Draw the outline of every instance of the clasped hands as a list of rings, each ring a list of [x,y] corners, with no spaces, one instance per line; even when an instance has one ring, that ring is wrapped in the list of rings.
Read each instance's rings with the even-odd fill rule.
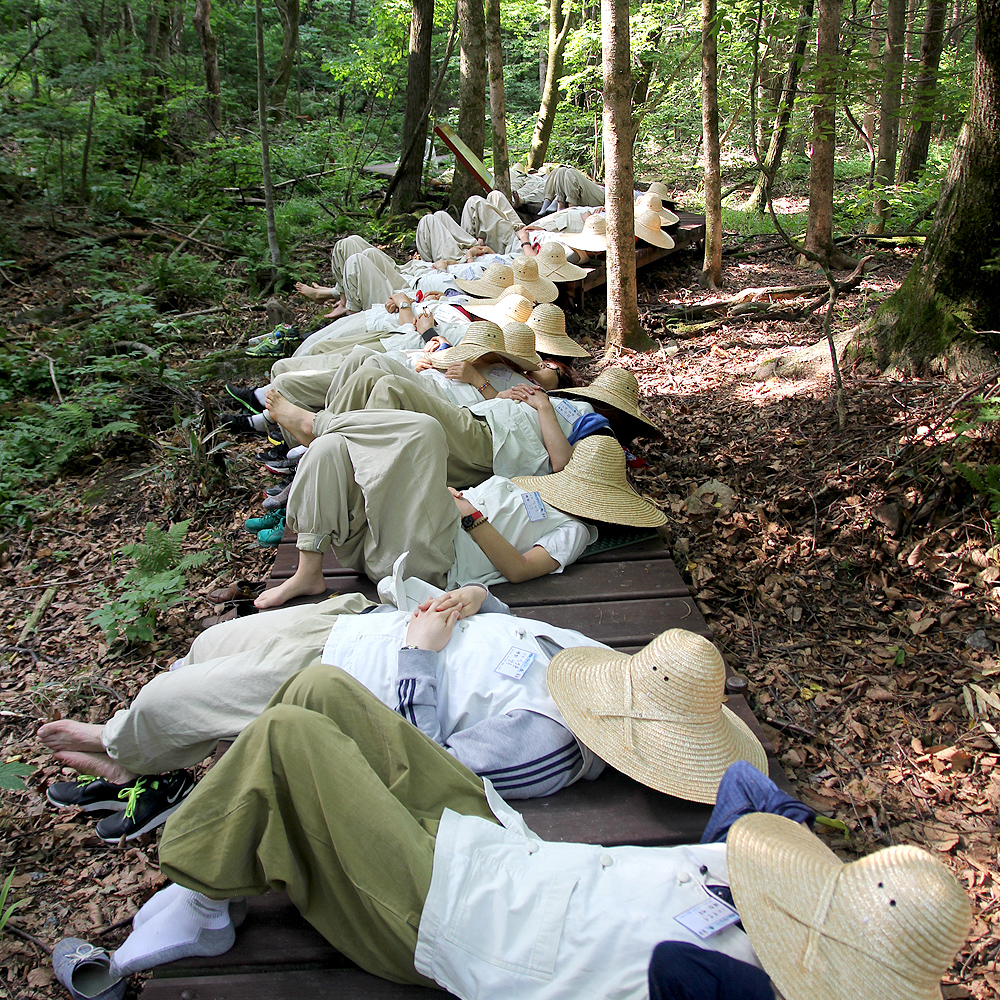
[[[478,612],[487,596],[487,588],[477,585],[469,585],[423,602],[414,613],[406,631],[406,644],[438,652],[446,646],[451,637],[455,625],[460,619],[468,617]]]

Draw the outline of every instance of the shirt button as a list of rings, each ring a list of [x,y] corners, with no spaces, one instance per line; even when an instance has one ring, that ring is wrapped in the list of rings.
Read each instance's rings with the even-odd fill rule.
[[[528,854],[532,855],[538,851],[540,847],[539,843],[534,841],[528,841],[525,846]]]
[[[613,863],[613,859],[611,855],[607,853],[602,853],[599,858],[599,862],[602,868],[606,868],[610,867]]]
[[[677,875],[677,879],[680,884],[685,884],[691,880],[691,875],[686,871],[680,871]]]

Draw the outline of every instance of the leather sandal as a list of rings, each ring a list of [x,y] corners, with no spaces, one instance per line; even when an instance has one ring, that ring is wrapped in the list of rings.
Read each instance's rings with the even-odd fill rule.
[[[239,580],[227,586],[214,590],[208,595],[208,601],[217,604],[222,604],[237,601],[253,600],[263,592],[265,585],[265,581]]]

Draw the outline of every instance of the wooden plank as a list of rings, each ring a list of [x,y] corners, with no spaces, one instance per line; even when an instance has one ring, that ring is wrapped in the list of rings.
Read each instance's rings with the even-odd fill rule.
[[[434,132],[455,155],[457,162],[461,163],[473,176],[487,194],[494,189],[494,178],[483,162],[467,145],[449,125],[443,123],[435,126]]]

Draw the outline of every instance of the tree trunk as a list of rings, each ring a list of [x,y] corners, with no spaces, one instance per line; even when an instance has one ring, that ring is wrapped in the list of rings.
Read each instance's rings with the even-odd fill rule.
[[[766,190],[773,181],[780,166],[797,91],[799,77],[804,58],[813,17],[814,0],[804,0],[800,12],[791,56],[785,76],[779,108],[767,153],[763,165],[763,171],[759,176],[747,208],[756,212],[766,212]]]
[[[80,199],[85,205],[89,200],[88,170],[90,151],[92,142],[93,128],[96,106],[97,80],[95,80],[91,89],[87,127],[82,157],[80,191]],[[96,63],[99,67],[103,63],[102,47],[105,23],[105,4],[103,0],[101,3],[99,29],[96,38]]]
[[[706,227],[703,266],[700,277],[701,285],[713,289],[720,288],[722,283],[721,177],[717,82],[718,58],[717,46],[718,36],[717,7],[716,0],[702,0],[702,68],[701,75],[703,132],[705,137],[704,172]]]
[[[511,200],[511,189],[506,125],[505,94],[503,67],[503,53],[500,18],[501,0],[485,0],[486,33],[488,52],[490,107],[492,140],[494,187]]]
[[[485,142],[486,59],[484,9],[482,0],[458,0],[458,13],[461,30],[459,112],[458,135],[478,157],[483,157]],[[457,161],[451,188],[450,205],[461,213],[468,196],[482,191],[479,184]]]
[[[427,131],[427,120],[423,113],[430,93],[434,0],[413,0],[409,47],[406,104],[402,137],[402,156],[408,148],[415,132],[419,132],[414,151],[402,166],[401,173],[392,197],[391,213],[405,212],[420,193]]]
[[[625,347],[637,350],[648,350],[652,343],[640,327],[638,317],[633,198],[634,180],[633,145],[636,131],[631,110],[631,69],[629,7],[628,0],[601,0],[601,19],[603,62],[603,138],[606,178],[607,245],[606,263],[607,281],[607,324],[606,347],[609,352],[616,348]]]
[[[960,365],[970,353],[995,364],[1000,342],[1000,285],[994,272],[983,268],[997,258],[996,235],[1000,221],[1000,119],[1000,0],[978,0],[971,106],[941,191],[932,229],[922,250],[899,290],[881,306],[870,331],[880,363],[918,371],[942,355],[949,365]]]
[[[934,105],[937,91],[937,76],[944,43],[944,25],[948,0],[928,0],[927,14],[922,41],[920,66],[912,89],[914,96],[908,131],[901,154],[896,183],[906,183],[914,179],[926,163],[928,153],[932,121],[937,118]]]
[[[266,230],[272,266],[272,281],[281,258],[277,236],[274,212],[274,198],[269,156],[268,109],[266,87],[266,69],[265,65],[261,0],[255,0],[258,115],[261,143],[262,182],[265,198]]]
[[[906,121],[905,116],[905,109],[910,100],[909,95],[913,87],[913,53],[916,35],[915,26],[918,10],[922,5],[921,0],[909,0],[904,31],[904,51],[901,84],[901,102],[897,125],[898,145],[902,145]]]
[[[883,186],[893,185],[895,179],[898,144],[903,58],[904,29],[906,12],[906,0],[887,0],[887,22],[883,60],[883,76],[880,101],[876,181]],[[875,220],[869,225],[869,233],[883,233],[889,210],[888,202],[879,196],[874,205]]]
[[[217,48],[217,41],[210,24],[211,0],[196,0],[193,22],[200,41],[203,57],[206,91],[206,100],[207,135],[210,140],[218,134],[221,123],[221,92]]]
[[[840,0],[819,0],[817,20],[816,76],[813,115],[812,150],[810,169],[808,220],[805,248],[829,261],[830,267],[839,268],[847,267],[849,259],[834,247],[832,232],[834,165],[836,142],[836,128],[837,86],[840,69],[839,46],[839,31],[841,11]]]
[[[281,56],[271,88],[271,102],[274,107],[284,110],[288,86],[292,75],[298,42],[300,11],[299,0],[274,0],[282,23],[283,35]]]
[[[881,0],[872,0],[870,17],[871,31],[869,42],[869,52],[868,69],[869,77],[874,87],[874,81],[878,79],[879,68],[881,9]],[[864,116],[863,127],[866,137],[873,147],[875,146],[877,117],[877,94],[869,91],[868,110]]]
[[[528,169],[539,169],[545,161],[549,141],[560,96],[559,83],[562,73],[564,49],[572,21],[573,7],[569,7],[564,16],[562,9],[563,0],[550,0],[549,42],[544,84],[538,117],[533,132],[527,163]]]

